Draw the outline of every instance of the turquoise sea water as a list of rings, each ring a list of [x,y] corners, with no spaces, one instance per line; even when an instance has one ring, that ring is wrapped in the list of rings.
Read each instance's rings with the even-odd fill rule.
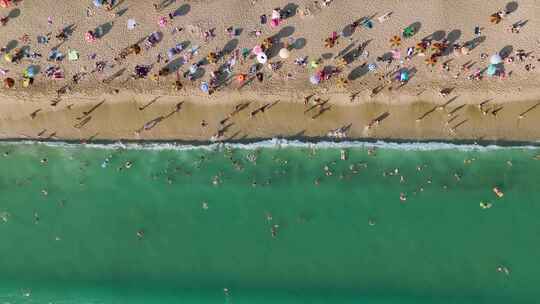
[[[244,149],[232,147],[167,150],[105,148],[3,143],[0,147],[0,207],[0,303],[459,303],[538,303],[540,281],[540,160],[534,160],[540,149],[529,148],[413,150],[357,147],[344,148],[347,160],[341,160],[341,148],[321,147],[299,147]],[[496,186],[505,193],[499,199],[491,189]],[[491,208],[481,208],[480,202],[491,204]]]

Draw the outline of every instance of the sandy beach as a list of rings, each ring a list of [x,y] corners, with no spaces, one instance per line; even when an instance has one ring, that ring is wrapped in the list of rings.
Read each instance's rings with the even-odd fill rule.
[[[94,140],[249,140],[276,137],[312,138],[331,137],[336,129],[342,139],[467,140],[478,141],[537,141],[540,137],[537,122],[540,116],[537,62],[539,43],[536,33],[540,26],[535,18],[540,11],[537,1],[369,1],[335,0],[327,3],[302,0],[292,1],[263,0],[171,1],[152,2],[123,0],[113,2],[111,10],[94,6],[91,1],[68,2],[23,0],[0,9],[0,16],[8,16],[7,22],[0,29],[0,44],[5,46],[2,56],[26,49],[26,55],[17,63],[1,60],[2,80],[9,78],[16,80],[14,86],[0,90],[0,139]],[[260,81],[248,71],[257,61],[254,55],[237,56],[244,48],[251,50],[270,36],[273,46],[265,51],[269,63],[281,65],[276,70],[260,63],[257,71],[264,79]],[[432,65],[425,62],[433,53],[432,47],[408,55],[406,50],[422,41],[448,44]],[[200,90],[201,84],[210,82],[214,71],[220,76],[224,67],[230,71],[210,95]],[[284,15],[277,27],[268,26],[272,10],[279,7]],[[494,53],[502,57],[495,75],[487,76],[487,70]],[[315,85],[309,82],[312,75],[328,70],[333,72],[328,79]],[[119,59],[122,50],[137,42],[142,52]],[[157,30],[163,38],[153,46],[146,48],[144,39]],[[133,76],[136,65],[153,66],[148,74],[135,80]],[[23,74],[33,66],[32,85],[23,87]],[[506,13],[498,24],[490,23],[490,15],[500,11]],[[167,50],[181,43],[184,49],[168,59]],[[186,78],[191,64],[201,62],[192,80]],[[94,42],[85,41],[85,33],[90,30],[97,34]],[[220,54],[215,64],[205,60],[210,52]],[[334,47],[325,47],[325,39],[332,36],[336,32]],[[407,26],[415,29],[411,38],[401,34]],[[291,55],[282,59],[277,53],[285,46]],[[391,46],[390,39],[395,35],[401,37],[400,45]],[[51,67],[63,76],[56,79],[47,74]],[[295,60],[306,56],[307,66],[295,65]],[[51,49],[65,57],[49,60]],[[69,51],[77,51],[76,60],[68,59]],[[243,84],[236,81],[239,74],[247,75]],[[259,17],[264,14],[269,18],[266,24],[261,24]],[[381,23],[378,18],[390,12],[390,16]],[[132,29],[127,26],[130,19],[138,24]],[[407,74],[406,82],[399,78],[404,70]],[[233,27],[233,35],[227,32],[227,27]],[[312,60],[317,62],[317,67],[310,67]],[[481,31],[475,34],[475,25]]]

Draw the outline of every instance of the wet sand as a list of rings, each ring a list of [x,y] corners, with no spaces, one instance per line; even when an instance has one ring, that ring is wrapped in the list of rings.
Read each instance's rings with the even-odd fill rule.
[[[486,141],[534,141],[540,137],[540,130],[536,128],[540,113],[537,101],[527,101],[507,103],[488,102],[480,109],[478,104],[466,103],[458,98],[449,97],[441,100],[438,104],[420,101],[401,105],[378,102],[361,102],[354,104],[330,102],[323,105],[324,112],[319,114],[321,108],[312,101],[307,105],[302,102],[271,100],[264,102],[248,100],[238,103],[218,103],[189,99],[181,104],[180,110],[176,112],[176,105],[185,100],[179,97],[143,96],[123,94],[111,101],[107,98],[81,101],[71,103],[68,99],[54,107],[47,104],[31,119],[30,114],[36,110],[36,103],[15,101],[4,103],[4,111],[0,115],[0,137],[5,138],[15,138],[26,139],[33,138],[55,140],[59,139],[78,140],[158,140],[207,141],[221,129],[225,130],[222,140],[250,140],[276,137],[293,138],[316,138],[327,137],[329,131],[343,127],[348,139],[461,140]],[[236,104],[247,103],[247,107],[228,119],[229,113],[233,112]],[[252,117],[251,113],[262,106],[275,101],[279,102]],[[379,124],[365,128],[384,113],[389,113]],[[529,110],[521,119],[517,117]],[[143,130],[146,123],[149,130]],[[158,117],[158,122],[150,123]],[[204,119],[206,126],[200,125]]]

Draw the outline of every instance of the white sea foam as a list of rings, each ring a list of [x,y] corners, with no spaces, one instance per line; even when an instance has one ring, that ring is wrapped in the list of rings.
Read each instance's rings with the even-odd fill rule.
[[[416,151],[456,150],[465,151],[485,151],[503,149],[540,149],[540,146],[536,146],[532,144],[526,145],[507,146],[489,145],[467,144],[459,144],[439,142],[393,142],[377,141],[373,142],[357,141],[347,141],[335,142],[327,141],[307,142],[296,140],[291,140],[275,138],[252,143],[217,143],[196,145],[171,142],[149,143],[125,143],[121,142],[98,144],[94,143],[86,144],[63,142],[21,141],[6,141],[0,142],[0,145],[44,145],[52,147],[71,148],[78,148],[83,147],[101,149],[119,149],[142,150],[192,150],[196,149],[215,150],[227,148],[253,150],[263,148],[288,148],[286,147],[319,149],[332,148],[369,148]]]

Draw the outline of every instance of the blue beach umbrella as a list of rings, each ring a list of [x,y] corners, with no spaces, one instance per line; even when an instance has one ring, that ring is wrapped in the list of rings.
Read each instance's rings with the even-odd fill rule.
[[[102,0],[93,0],[93,4],[97,7],[101,7],[103,5],[104,1]]]
[[[317,74],[315,74],[310,77],[310,82],[315,85],[319,84],[321,80],[320,76]]]
[[[200,86],[200,88],[204,93],[208,93],[209,91],[209,86],[207,82],[202,82]]]
[[[24,71],[24,75],[29,78],[33,78],[34,77],[38,74],[38,70],[37,66],[32,66],[34,65],[30,66]]]
[[[497,71],[497,66],[495,64],[491,64],[488,66],[487,73],[490,77],[491,76],[495,75]]]
[[[171,60],[172,60],[177,53],[176,48],[171,48],[167,51],[167,55],[170,61]]]
[[[377,68],[376,64],[372,63],[371,63],[369,64],[368,65],[368,69],[369,71],[373,71],[377,69]]]
[[[408,81],[409,79],[409,71],[407,70],[405,70],[400,73],[400,81]]]

